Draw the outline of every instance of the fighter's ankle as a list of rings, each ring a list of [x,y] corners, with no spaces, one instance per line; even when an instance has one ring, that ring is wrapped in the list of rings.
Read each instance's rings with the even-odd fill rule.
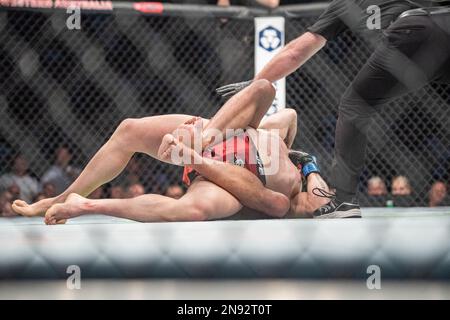
[[[69,194],[65,195],[67,194],[61,194],[59,195],[49,199],[52,203],[52,204],[56,204],[65,202],[65,201],[67,198]]]
[[[88,199],[87,199],[81,203],[80,206],[80,210],[83,212],[95,212],[96,210],[96,204]]]

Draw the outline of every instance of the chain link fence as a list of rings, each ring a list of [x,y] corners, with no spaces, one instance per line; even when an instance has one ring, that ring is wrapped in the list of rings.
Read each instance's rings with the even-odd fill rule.
[[[426,206],[431,185],[436,181],[448,182],[450,170],[450,120],[449,116],[450,92],[448,85],[433,83],[418,91],[404,96],[383,107],[373,120],[369,133],[366,161],[366,167],[361,178],[359,199],[362,204],[367,203],[366,189],[368,179],[375,176],[381,177],[388,185],[397,176],[406,176],[411,184],[412,194],[403,205]],[[342,94],[373,51],[373,45],[347,31],[335,41],[330,42],[325,48],[300,70],[287,78],[287,105],[297,108],[299,116],[299,131],[296,146],[318,155],[325,177],[329,176],[334,148],[334,133],[337,117],[337,108]],[[316,17],[311,18],[293,19],[287,20],[287,40],[291,40],[315,22]]]
[[[222,19],[210,17],[152,16],[121,14],[105,14],[83,13],[81,17],[81,30],[69,30],[66,26],[67,12],[37,12],[9,10],[0,12],[0,173],[9,172],[15,155],[20,153],[28,160],[31,174],[39,180],[55,161],[55,152],[62,146],[68,147],[72,154],[71,166],[82,168],[108,138],[123,119],[171,113],[184,113],[209,117],[215,113],[222,103],[213,90],[223,84],[250,79],[254,70],[254,27],[252,19]],[[449,88],[435,83],[419,91],[395,101],[375,118],[370,134],[366,169],[362,177],[361,192],[368,177],[378,175],[389,181],[395,175],[405,175],[410,179],[414,193],[414,204],[422,206],[431,183],[437,179],[449,179],[450,143],[448,108],[450,100]],[[299,116],[299,133],[294,146],[313,153],[318,157],[326,179],[329,174],[333,152],[334,132],[340,96],[371,52],[370,46],[349,32],[328,46],[296,73],[287,79],[287,105],[297,109]],[[135,180],[142,183],[146,191],[161,193],[171,184],[181,184],[181,168],[163,164],[144,156],[136,155],[123,174],[109,185],[125,185]],[[286,19],[287,42],[296,37],[315,21],[315,17]],[[109,196],[110,188],[106,187],[102,196]]]

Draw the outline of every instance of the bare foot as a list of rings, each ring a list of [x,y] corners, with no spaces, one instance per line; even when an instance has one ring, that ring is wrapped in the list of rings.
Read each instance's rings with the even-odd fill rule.
[[[45,215],[45,222],[47,225],[62,224],[68,219],[76,217],[82,215],[84,210],[87,199],[77,194],[73,193],[69,195],[64,203],[56,204],[50,207],[47,211]]]
[[[204,141],[202,141],[203,123],[203,119],[199,117],[195,117],[182,124],[172,133],[175,138],[181,142],[182,142],[187,146],[195,150],[201,154],[202,148]]]
[[[202,162],[202,156],[194,150],[187,146],[171,134],[166,134],[164,137],[159,149],[158,154],[159,158],[165,161],[171,162],[172,164],[184,166],[187,165],[198,164]]]
[[[168,162],[171,163],[171,151],[172,151],[171,147],[173,144],[175,139],[173,135],[171,134],[166,134],[163,138],[160,145],[158,152],[158,158],[162,161]]]
[[[24,201],[20,200],[15,200],[12,205],[12,210],[16,213],[20,215],[29,217],[38,216],[44,216],[45,212],[54,204],[57,203],[56,198],[50,198],[46,199],[43,199],[33,204],[28,204]]]

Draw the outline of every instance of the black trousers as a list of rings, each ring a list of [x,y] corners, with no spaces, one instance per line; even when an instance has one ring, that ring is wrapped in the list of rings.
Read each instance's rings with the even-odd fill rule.
[[[383,32],[382,39],[373,53],[346,91],[341,99],[335,137],[335,155],[332,172],[331,185],[337,189],[337,198],[342,201],[351,201],[355,196],[360,175],[364,167],[368,128],[375,113],[387,102],[404,94],[421,88],[430,82],[435,81],[450,83],[450,13],[432,16],[410,16],[399,19]]]

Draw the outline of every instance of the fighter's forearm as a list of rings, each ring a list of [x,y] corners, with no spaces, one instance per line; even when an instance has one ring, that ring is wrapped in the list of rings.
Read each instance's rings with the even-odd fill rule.
[[[202,136],[202,146],[204,147],[211,143],[216,143],[224,140],[228,129],[234,129],[232,130],[243,129],[250,127],[257,128],[261,120],[268,110],[275,96],[275,89],[268,80],[259,80],[254,82],[250,85],[229,99],[217,112],[206,125],[203,129]]]
[[[301,192],[297,194],[295,198],[291,200],[291,204],[290,211],[287,217],[312,217],[312,214],[315,210],[329,202],[329,199],[325,197],[320,197],[314,194],[313,190],[317,188],[321,189],[329,193],[329,188],[327,184],[323,179],[320,174],[316,173],[311,173],[307,179],[307,192]]]
[[[229,192],[239,200],[241,204],[252,209],[257,210],[272,216],[279,217],[283,217],[289,209],[290,203],[289,199],[284,195],[266,188],[256,176],[246,169],[233,165],[205,158],[200,164],[195,164],[191,166],[203,176]]]
[[[297,132],[297,119],[296,112],[294,117],[291,117],[289,124],[288,131],[286,135],[285,142],[287,147],[290,148],[291,148],[295,139]]]
[[[295,71],[307,61],[324,46],[326,42],[325,38],[317,34],[309,32],[307,32],[289,43],[255,76],[254,80],[262,79],[266,79],[273,82],[285,77]]]

